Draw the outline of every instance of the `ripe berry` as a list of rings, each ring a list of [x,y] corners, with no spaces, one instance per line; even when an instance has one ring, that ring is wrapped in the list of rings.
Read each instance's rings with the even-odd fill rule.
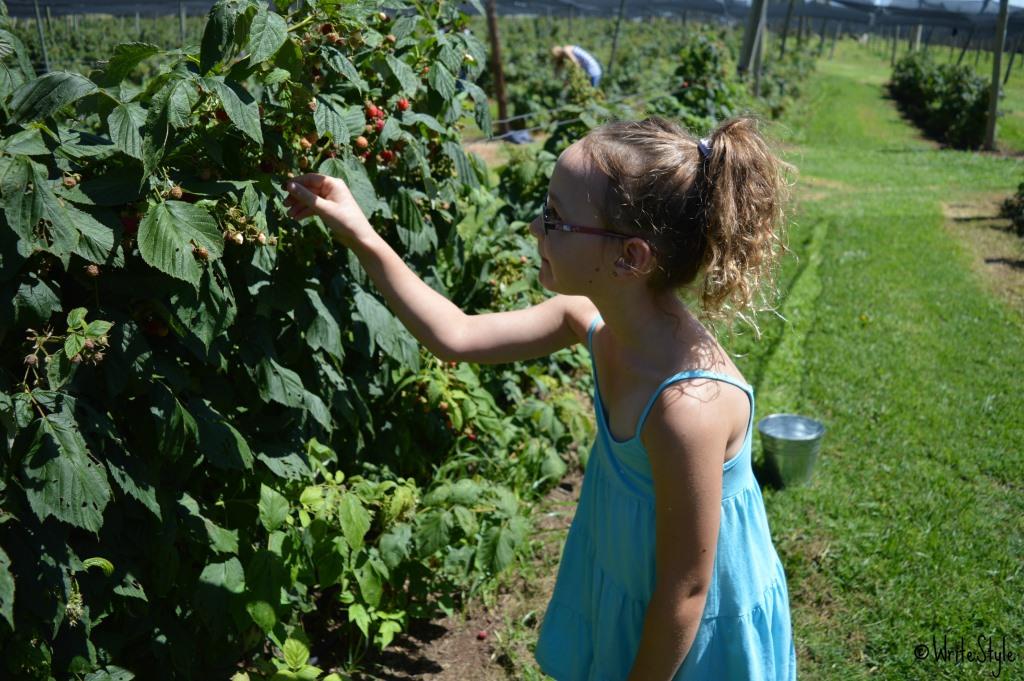
[[[71,189],[77,185],[77,181],[75,177],[71,176],[65,176],[63,179],[63,184],[66,188]]]
[[[324,155],[328,158],[336,158],[337,156],[337,152],[333,150],[328,150]]]
[[[355,141],[355,146],[359,149],[367,149],[369,145],[368,140],[362,136],[358,136]]]
[[[485,640],[488,636],[488,632],[484,630],[482,630],[477,633],[477,639],[480,640]]]
[[[496,280],[492,278],[488,280],[488,284],[492,286],[496,286],[497,284]]]
[[[91,277],[98,277],[100,274],[100,270],[98,266],[94,264],[88,264],[84,269],[86,274]]]
[[[520,258],[520,262],[524,264],[528,262],[528,258],[524,255],[521,255]]]
[[[216,118],[221,122],[228,122],[229,118],[226,112],[223,108],[218,108],[215,113]]]
[[[304,138],[311,146],[315,144],[319,141],[320,137],[316,131],[311,132],[306,134]]]
[[[376,117],[378,109],[373,103],[367,102],[365,106],[365,111],[368,116],[372,118]]]
[[[382,118],[378,118],[375,123],[374,127],[377,132],[381,132],[385,125],[385,120]]]
[[[335,45],[345,45],[347,41],[345,38],[337,33],[331,33],[327,35],[328,41]]]
[[[404,112],[410,108],[410,101],[406,98],[402,98],[398,100],[397,105],[398,110]]]
[[[305,138],[300,138],[299,142],[299,146],[304,150],[309,150],[313,145]]]
[[[421,76],[426,76],[429,72],[429,66],[424,66],[421,70],[420,72]]]
[[[335,31],[334,25],[328,22],[320,25],[320,31],[322,35],[329,35]]]
[[[475,441],[479,438],[476,434],[471,431],[467,434],[468,439],[471,441]]]
[[[380,155],[381,161],[386,164],[391,162],[394,158],[394,153],[391,151],[386,149],[382,151],[381,150]]]
[[[208,250],[204,247],[200,246],[193,249],[194,254],[204,261],[208,260]]]
[[[120,219],[126,234],[134,234],[138,231],[140,220],[137,216],[122,215]]]
[[[90,350],[94,349],[95,345],[95,342],[91,339],[86,339],[84,342],[84,348]]]
[[[181,199],[183,195],[183,191],[180,186],[175,185],[169,190],[168,195],[171,199],[177,200]]]

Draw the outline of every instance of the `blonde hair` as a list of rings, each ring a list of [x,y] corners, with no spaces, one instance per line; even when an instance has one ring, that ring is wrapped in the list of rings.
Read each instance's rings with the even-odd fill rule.
[[[697,146],[700,140],[665,118],[651,117],[639,122],[612,122],[593,129],[584,139],[582,146],[608,180],[608,192],[599,211],[605,223],[650,239],[658,266],[647,285],[656,293],[688,287],[703,273],[699,288],[700,317],[708,321],[725,320],[730,330],[737,315],[761,335],[755,320],[746,313],[774,308],[769,300],[776,298],[775,272],[780,256],[789,250],[784,241],[784,207],[790,197],[785,172],[797,170],[774,155],[757,128],[758,121],[751,116],[729,118],[714,129],[707,140],[711,152],[706,160]],[[764,305],[754,306],[759,294]]]

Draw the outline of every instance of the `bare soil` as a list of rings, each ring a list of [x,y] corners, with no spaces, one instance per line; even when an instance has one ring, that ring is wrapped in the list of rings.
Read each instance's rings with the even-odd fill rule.
[[[958,240],[971,256],[972,266],[993,292],[1019,314],[1024,317],[1024,239],[1015,234],[1008,219],[999,217],[999,206],[1006,196],[1002,194],[980,194],[960,201],[942,204],[947,228]]]

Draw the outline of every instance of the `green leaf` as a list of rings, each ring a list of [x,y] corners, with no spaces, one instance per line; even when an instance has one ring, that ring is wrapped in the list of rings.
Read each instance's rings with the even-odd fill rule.
[[[259,64],[277,52],[287,39],[287,24],[284,18],[276,13],[268,11],[261,3],[250,27],[250,34],[247,49],[249,53],[249,63],[253,65]]]
[[[309,651],[306,645],[296,639],[290,638],[285,641],[282,651],[285,662],[292,670],[299,670],[305,666],[309,658]]]
[[[350,547],[356,550],[362,548],[365,535],[369,529],[371,521],[371,516],[360,500],[355,494],[348,492],[342,496],[339,507],[339,517],[343,533]]]
[[[97,85],[84,76],[76,73],[57,71],[45,75],[35,80],[25,83],[13,93],[9,104],[11,112],[11,123],[20,123],[30,120],[36,120],[50,116],[60,108],[98,91]]]
[[[179,79],[168,85],[169,89],[166,101],[166,112],[168,123],[178,129],[187,128],[192,125],[191,112],[199,101],[200,95],[195,85],[191,80]]]
[[[431,87],[437,91],[445,101],[452,99],[456,93],[456,82],[455,78],[452,74],[443,64],[436,63],[431,66],[428,78]]]
[[[242,8],[237,0],[228,0],[215,3],[209,13],[208,18],[201,42],[200,55],[200,73],[205,75],[224,58],[232,47],[235,29],[235,25]]]
[[[417,517],[418,523],[416,538],[417,548],[421,557],[428,557],[449,543],[450,534],[453,524],[452,514],[448,511],[439,509],[432,512],[428,512]]]
[[[265,634],[271,632],[277,624],[277,617],[274,609],[267,601],[258,600],[246,603],[246,609],[253,621],[263,630]]]
[[[139,226],[138,245],[143,259],[152,266],[174,277],[191,283],[194,287],[198,287],[203,268],[193,253],[192,242],[207,249],[211,257],[219,257],[223,252],[223,238],[216,222],[206,209],[200,206],[180,201],[166,201],[151,206]]]
[[[163,52],[158,46],[145,43],[134,42],[118,44],[114,49],[114,55],[110,60],[98,82],[105,87],[112,87],[117,85],[129,75],[139,63],[146,59]]]
[[[143,152],[141,128],[146,123],[146,112],[141,105],[134,103],[117,105],[107,118],[108,127],[111,138],[117,146],[129,156],[141,160]]]
[[[69,222],[78,232],[78,240],[72,249],[73,253],[88,261],[102,264],[106,263],[115,266],[123,266],[124,262],[123,253],[119,250],[115,251],[114,232],[112,228],[98,221],[91,215],[71,205],[64,205],[63,211]]]
[[[375,641],[381,650],[387,647],[392,641],[395,634],[402,631],[401,623],[393,620],[387,620],[380,623],[380,627],[376,636]]]
[[[307,345],[314,350],[322,349],[339,359],[343,359],[341,330],[334,316],[323,302],[316,290],[307,288],[305,292],[308,300],[313,309],[313,317],[305,332],[305,337]]]
[[[242,89],[240,94],[227,83],[215,78],[207,77],[202,80],[207,88],[214,92],[221,101],[229,118],[240,130],[259,144],[264,143],[259,118],[258,105],[252,97]]]
[[[64,349],[66,356],[70,359],[79,353],[84,347],[85,339],[82,335],[75,333],[71,333],[65,338]]]
[[[84,681],[131,681],[136,678],[133,673],[123,668],[113,665],[107,665],[102,669],[91,673],[84,677]]]
[[[50,153],[43,141],[41,131],[37,128],[29,128],[31,129],[22,130],[0,141],[0,150],[13,155],[45,155]]]
[[[13,577],[10,571],[11,561],[1,546],[0,548],[0,614],[8,623],[12,630],[14,627],[13,610],[15,594],[15,585]]]
[[[99,567],[108,578],[112,575],[115,569],[113,564],[107,559],[100,557],[94,557],[84,560],[82,564],[84,568],[88,569],[92,567]]]
[[[371,561],[367,560],[363,565],[356,570],[356,578],[360,588],[360,591],[366,603],[374,607],[379,607],[383,591],[381,576],[374,567]]]
[[[40,521],[52,516],[73,526],[98,533],[103,521],[103,512],[111,498],[111,492],[104,469],[89,457],[85,441],[65,406],[65,411],[59,414],[50,414],[34,422],[30,443],[24,457],[26,461],[24,472],[26,478],[25,493],[31,508]]]
[[[184,408],[175,395],[165,386],[160,386],[153,404],[150,409],[154,416],[156,422],[157,444],[160,454],[171,460],[175,460],[179,458],[197,441],[198,429],[195,419],[188,410]]]
[[[216,589],[222,589],[232,594],[240,594],[244,591],[245,581],[242,565],[237,557],[233,557],[223,563],[214,563],[206,565],[199,578],[200,583]]]
[[[401,88],[402,94],[410,95],[414,94],[418,88],[420,82],[416,74],[409,65],[393,56],[389,54],[386,58],[386,62],[390,70],[397,80]]]
[[[282,495],[268,486],[261,484],[260,489],[260,499],[258,505],[260,523],[266,528],[268,532],[272,532],[283,524],[289,513],[289,505],[287,499]]]
[[[411,335],[406,327],[381,303],[375,297],[358,287],[354,297],[359,317],[367,326],[374,342],[380,345],[385,352],[396,359],[415,372],[419,371],[419,353],[418,342]]]
[[[406,523],[402,523],[392,526],[390,531],[380,536],[378,547],[382,560],[390,569],[394,569],[409,558],[409,552],[412,541],[412,527]]]
[[[256,369],[256,377],[260,398],[265,401],[272,401],[290,407],[302,407],[305,403],[305,396],[306,391],[298,374],[290,369],[282,366],[270,357],[263,357]]]
[[[333,140],[343,143],[349,139],[350,133],[345,124],[341,108],[331,99],[321,94],[316,96],[317,107],[313,114],[314,121],[318,135],[322,137],[328,134]]]
[[[87,313],[87,309],[84,307],[76,307],[69,312],[66,321],[69,329],[79,329],[80,327],[84,327],[84,323]]]
[[[370,618],[364,606],[359,603],[352,603],[348,609],[348,618],[350,622],[355,622],[365,637],[369,638],[369,630]]]
[[[476,555],[476,566],[481,570],[496,574],[514,560],[516,541],[515,534],[509,529],[503,525],[489,527],[481,537]]]
[[[367,83],[362,77],[359,72],[349,59],[336,49],[332,47],[324,50],[328,65],[334,70],[342,75],[361,92],[365,91],[368,87]]]

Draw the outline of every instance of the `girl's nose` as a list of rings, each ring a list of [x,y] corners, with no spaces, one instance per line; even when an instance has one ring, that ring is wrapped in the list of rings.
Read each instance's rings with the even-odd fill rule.
[[[543,235],[543,223],[540,215],[531,222],[529,227],[532,234],[539,241]]]

